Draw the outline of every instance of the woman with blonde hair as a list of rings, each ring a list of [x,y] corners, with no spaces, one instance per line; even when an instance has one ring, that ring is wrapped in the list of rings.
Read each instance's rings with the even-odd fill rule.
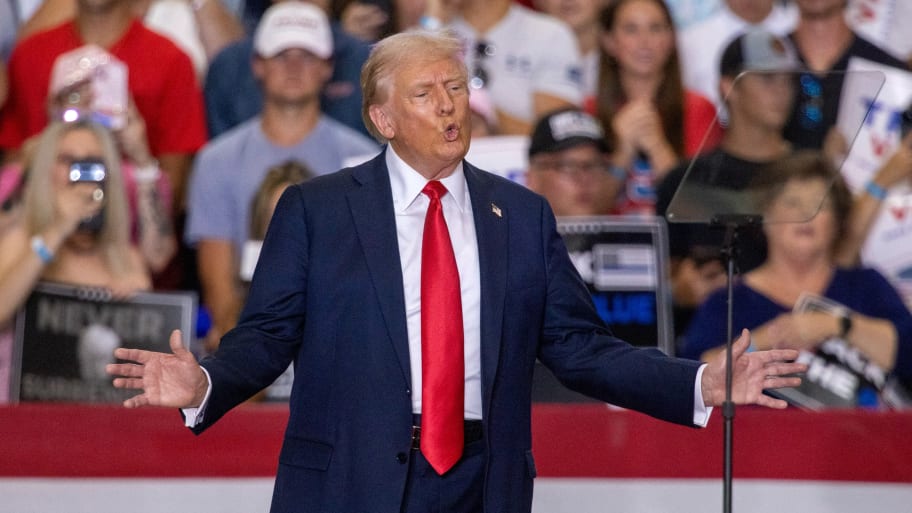
[[[38,280],[105,288],[116,297],[125,297],[136,291],[149,289],[151,285],[149,271],[138,250],[130,240],[129,213],[119,154],[109,132],[101,125],[86,120],[69,123],[54,122],[43,131],[27,160],[21,221],[0,236],[0,320],[8,319],[26,299]]]

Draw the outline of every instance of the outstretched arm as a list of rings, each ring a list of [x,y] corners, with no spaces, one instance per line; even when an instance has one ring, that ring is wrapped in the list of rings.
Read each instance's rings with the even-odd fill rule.
[[[787,376],[806,371],[806,365],[793,362],[798,356],[798,350],[780,349],[767,351],[747,352],[750,342],[750,333],[746,328],[734,343],[732,349],[733,370],[732,391],[732,399],[735,404],[755,404],[768,407],[782,409],[787,407],[787,402],[763,394],[763,390],[798,386],[801,382],[800,378]],[[725,399],[726,354],[723,350],[714,356],[702,374],[702,396],[705,406],[721,406]]]
[[[160,353],[136,349],[119,348],[115,350],[115,356],[119,359],[134,363],[109,364],[106,368],[108,374],[115,376],[113,383],[116,388],[141,390],[141,393],[124,401],[124,407],[131,408],[146,406],[157,406],[187,408],[199,406],[205,397],[208,386],[208,379],[193,355],[182,344],[180,329],[171,332],[170,343],[172,354]]]

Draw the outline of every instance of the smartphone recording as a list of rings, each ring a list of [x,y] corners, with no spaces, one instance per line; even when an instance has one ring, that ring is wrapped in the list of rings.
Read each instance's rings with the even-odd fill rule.
[[[73,121],[84,117],[99,123],[112,130],[119,130],[125,126],[129,100],[127,65],[100,47],[90,44],[60,55],[54,62],[49,89],[49,93],[54,105],[55,115],[65,121]]]
[[[69,169],[69,181],[73,183],[81,182],[102,183],[105,181],[107,171],[103,162],[99,160],[79,160],[71,163]]]

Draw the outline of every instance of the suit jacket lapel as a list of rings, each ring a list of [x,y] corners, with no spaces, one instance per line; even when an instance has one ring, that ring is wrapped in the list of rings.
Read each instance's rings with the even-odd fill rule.
[[[509,212],[501,208],[498,202],[496,185],[492,179],[465,161],[464,169],[471,200],[478,244],[481,292],[481,364],[483,403],[483,415],[487,418],[501,350],[503,322],[503,310],[505,297],[507,270],[509,256],[508,237]]]
[[[384,151],[369,163],[354,170],[353,177],[361,186],[348,193],[348,199],[358,237],[362,246],[378,303],[385,321],[389,337],[393,345],[406,383],[411,385],[408,339],[405,312],[403,285],[394,210],[388,172],[386,168]]]

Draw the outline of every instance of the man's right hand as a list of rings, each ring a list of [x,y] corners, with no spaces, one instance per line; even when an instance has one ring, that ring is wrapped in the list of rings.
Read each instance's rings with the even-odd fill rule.
[[[131,408],[146,406],[158,406],[182,408],[198,407],[204,399],[208,386],[208,379],[193,355],[183,346],[180,329],[171,332],[170,343],[172,354],[160,353],[136,349],[120,348],[116,349],[114,355],[119,359],[134,363],[108,364],[105,372],[116,377],[112,382],[116,388],[143,390],[142,393],[124,401],[124,407]]]

